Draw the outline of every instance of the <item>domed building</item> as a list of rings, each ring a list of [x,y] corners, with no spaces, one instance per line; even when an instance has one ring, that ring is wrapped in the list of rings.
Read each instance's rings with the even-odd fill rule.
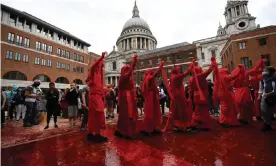
[[[112,52],[108,54],[107,58],[105,60],[105,84],[113,84],[117,85],[119,78],[121,69],[125,63],[127,58],[131,57],[135,53],[155,49],[157,45],[157,40],[153,35],[149,26],[147,22],[139,16],[139,11],[135,1],[132,13],[132,17],[124,25],[122,31],[116,42],[116,48],[114,45]]]

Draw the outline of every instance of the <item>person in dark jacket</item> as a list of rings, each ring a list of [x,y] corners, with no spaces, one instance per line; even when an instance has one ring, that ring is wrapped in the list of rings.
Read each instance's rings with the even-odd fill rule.
[[[19,119],[22,113],[22,119],[26,118],[25,117],[26,109],[25,103],[25,99],[24,94],[21,94],[24,92],[23,89],[19,88],[18,87],[16,95],[14,96],[13,101],[15,101],[16,115],[16,121],[19,121]]]
[[[275,68],[271,66],[264,69],[264,70],[262,74],[263,75],[263,79],[260,83],[259,94],[259,98],[261,98],[261,102],[260,104],[262,116],[264,120],[264,125],[262,129],[264,131],[268,131],[272,130],[271,123],[271,118],[273,114],[273,110],[276,105],[275,106],[276,96],[276,76],[274,75],[275,71]]]
[[[49,84],[49,89],[46,93],[46,95],[45,97],[47,101],[46,105],[47,115],[47,126],[43,129],[48,129],[49,127],[49,123],[52,116],[53,114],[54,118],[55,128],[57,128],[58,127],[57,122],[57,115],[58,115],[60,110],[59,101],[59,93],[58,89],[55,88],[55,84],[52,82],[50,83]]]

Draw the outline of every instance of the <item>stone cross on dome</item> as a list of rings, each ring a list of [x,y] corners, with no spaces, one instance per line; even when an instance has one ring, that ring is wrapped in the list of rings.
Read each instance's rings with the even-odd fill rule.
[[[136,4],[136,0],[135,0],[135,4],[133,8],[133,14],[132,18],[137,17],[139,17],[139,12],[138,8]]]

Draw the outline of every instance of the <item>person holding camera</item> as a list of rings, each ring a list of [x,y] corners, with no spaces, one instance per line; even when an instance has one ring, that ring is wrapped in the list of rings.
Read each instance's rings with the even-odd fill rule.
[[[68,109],[69,123],[72,127],[73,124],[75,126],[76,125],[76,121],[78,110],[78,103],[79,93],[77,89],[77,87],[75,83],[72,83],[70,87],[70,90],[67,92],[66,99],[68,103]],[[73,123],[72,122],[73,119]]]

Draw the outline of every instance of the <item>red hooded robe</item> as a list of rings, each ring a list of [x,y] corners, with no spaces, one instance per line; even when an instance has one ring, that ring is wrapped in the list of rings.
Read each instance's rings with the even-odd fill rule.
[[[214,65],[216,65],[215,61],[213,60],[212,59],[212,63],[208,70],[202,72],[202,68],[200,67],[195,67],[194,70],[193,76],[190,82],[189,89],[190,87],[190,92],[193,93],[193,101],[195,105],[195,109],[192,116],[192,126],[195,126],[201,128],[212,128],[212,122],[213,120],[210,115],[209,111],[208,94],[209,94],[208,89],[208,84],[206,79],[209,74],[213,71]]]
[[[89,132],[99,134],[100,130],[101,129],[105,128],[105,121],[104,108],[104,104],[103,97],[104,99],[103,84],[103,60],[105,53],[102,53],[102,55],[91,67],[88,77],[89,97],[89,102],[88,109],[89,107],[88,130]]]
[[[143,83],[142,90],[143,96],[145,97],[144,110],[145,115],[144,116],[143,127],[143,131],[148,132],[154,132],[154,130],[158,130],[161,123],[161,112],[159,100],[159,91],[157,87],[156,81],[155,79],[160,72],[161,72],[164,62],[162,62],[157,70],[153,73],[152,69],[150,69],[146,71]]]
[[[236,73],[239,73],[239,76],[233,82],[233,84],[235,88],[235,101],[237,105],[237,110],[240,115],[239,119],[245,121],[250,122],[253,120],[253,116],[254,104],[250,93],[249,84],[249,75],[258,71],[262,68],[264,67],[264,60],[260,60],[256,66],[249,70],[246,70],[244,66],[242,68],[238,67],[234,70],[232,72],[233,75],[236,75]]]
[[[237,115],[235,103],[235,96],[233,89],[230,82],[237,78],[239,73],[238,73],[235,75],[228,75],[228,70],[227,68],[223,68],[219,70],[218,92],[218,98],[220,102],[220,109],[221,111],[220,116],[219,123],[234,126],[239,125],[239,123],[237,119]]]
[[[189,127],[190,125],[192,114],[192,109],[189,105],[187,101],[185,96],[185,92],[183,82],[184,77],[188,76],[191,71],[192,67],[193,67],[193,63],[192,62],[188,70],[189,71],[183,72],[185,73],[180,73],[180,67],[178,66],[173,68],[170,80],[170,84],[169,84],[171,92],[173,98],[171,103],[170,110],[172,114],[172,119],[174,123],[174,126],[178,127],[183,128]]]
[[[137,58],[138,57],[134,56],[131,66],[127,65],[123,66],[121,70],[121,75],[119,80],[118,89],[118,106],[120,110],[118,120],[117,127],[117,131],[121,133],[122,135],[132,137],[136,134],[136,122],[138,118],[137,102],[136,95],[136,89],[134,83],[133,73],[137,62]]]

